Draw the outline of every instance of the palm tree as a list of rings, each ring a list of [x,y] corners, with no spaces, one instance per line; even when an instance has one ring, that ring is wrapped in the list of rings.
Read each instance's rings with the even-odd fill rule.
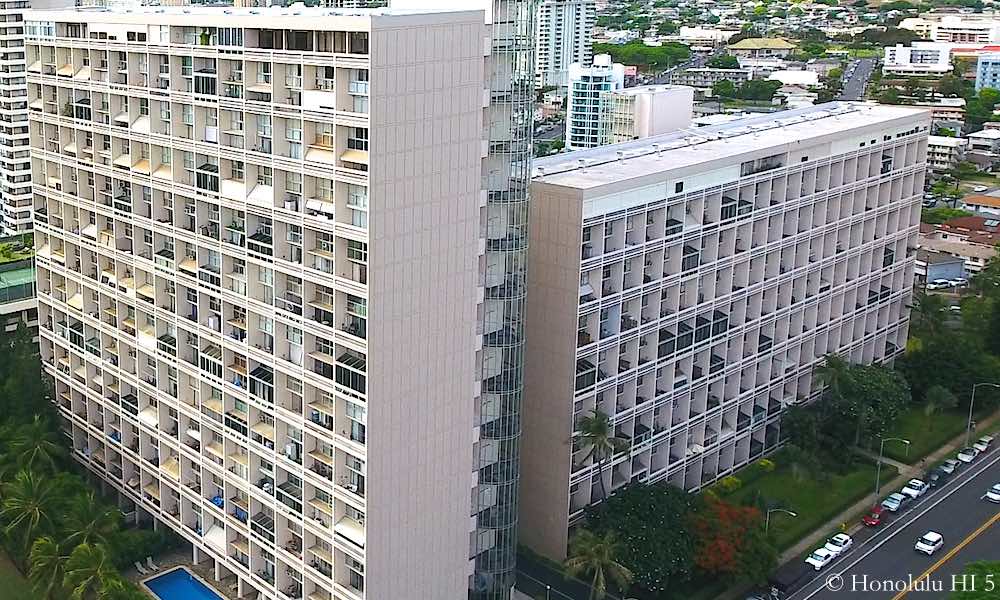
[[[574,537],[570,544],[570,557],[564,563],[569,574],[576,575],[592,574],[590,600],[600,600],[606,595],[609,580],[619,590],[627,589],[634,577],[631,571],[618,562],[617,558],[620,548],[613,532],[607,532],[603,536],[599,536],[588,530],[582,528]]]
[[[616,452],[624,451],[627,444],[627,440],[615,436],[609,416],[594,408],[590,415],[583,417],[579,423],[579,441],[583,447],[590,448],[583,458],[584,461],[591,457],[595,459],[598,465],[599,482],[602,494],[602,500],[606,500],[607,494],[603,478],[605,463]]]
[[[830,394],[835,397],[841,398],[845,389],[850,384],[850,364],[837,354],[829,353],[824,358],[824,363],[813,370],[821,383],[829,387]]]
[[[13,482],[6,484],[3,489],[3,500],[0,504],[0,522],[5,524],[4,532],[9,536],[20,530],[23,536],[23,547],[25,551],[37,535],[51,531],[55,517],[60,511],[62,500],[58,495],[58,487],[55,480],[40,477],[29,471],[22,470],[16,476]]]
[[[59,544],[50,535],[36,539],[32,545],[28,561],[29,565],[28,577],[36,594],[47,600],[60,600],[65,597],[63,584],[64,580],[64,564],[68,557],[63,555]]]
[[[66,543],[79,544],[92,544],[97,543],[109,545],[111,538],[120,528],[121,513],[116,508],[98,501],[96,494],[92,491],[75,501],[66,516],[66,528],[70,533],[66,539]]]
[[[941,296],[934,294],[928,294],[923,291],[918,291],[914,296],[910,308],[915,331],[933,334],[939,330],[942,323],[945,309],[945,303]]]
[[[89,600],[99,595],[111,580],[115,574],[114,568],[103,546],[96,544],[80,544],[71,553],[65,565],[65,583],[67,588],[71,590],[69,598],[73,600]]]
[[[44,468],[50,472],[55,471],[57,460],[62,457],[65,451],[46,419],[36,415],[31,423],[25,424],[18,428],[15,435],[10,444],[10,451],[22,468],[33,469]]]

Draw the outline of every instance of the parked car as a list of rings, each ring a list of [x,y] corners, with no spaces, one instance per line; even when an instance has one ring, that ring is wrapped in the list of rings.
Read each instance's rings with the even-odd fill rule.
[[[983,497],[990,502],[1000,504],[1000,482],[992,486],[985,494]]]
[[[927,283],[925,287],[929,290],[946,289],[952,287],[952,285],[950,281],[946,279],[936,279],[932,281]]]
[[[993,442],[995,438],[991,435],[985,435],[981,437],[977,440],[977,442],[972,446],[981,452],[986,452]]]
[[[958,453],[957,458],[960,461],[964,463],[971,463],[979,455],[979,451],[973,447],[969,447],[962,450]]]
[[[853,541],[851,537],[844,533],[839,533],[828,539],[824,547],[827,551],[831,552],[834,556],[838,556],[848,550],[853,545]]]
[[[876,527],[882,523],[882,515],[884,509],[880,506],[873,506],[869,512],[862,517],[862,521],[865,526],[872,527]]]
[[[953,474],[957,470],[964,464],[955,459],[947,459],[939,466],[943,471],[949,475]]]
[[[818,548],[811,553],[805,560],[805,562],[813,567],[817,572],[829,564],[836,556],[824,548]]]
[[[952,278],[947,281],[954,287],[964,287],[968,285],[968,280],[964,278]]]
[[[908,502],[909,497],[897,492],[887,497],[881,504],[882,508],[891,512],[897,512],[902,506]]]
[[[985,192],[989,190],[989,187],[984,185],[977,185],[972,188],[973,191],[978,193]]]
[[[953,470],[949,472],[945,470],[941,465],[931,470],[924,478],[931,488],[936,488],[946,483],[950,478],[950,474]]]
[[[943,538],[941,534],[933,531],[929,531],[920,538],[919,538],[915,545],[915,550],[925,553],[929,556],[933,554],[943,545]]]
[[[914,499],[919,498],[927,492],[929,488],[928,484],[919,479],[911,479],[901,491],[901,494],[908,496]]]

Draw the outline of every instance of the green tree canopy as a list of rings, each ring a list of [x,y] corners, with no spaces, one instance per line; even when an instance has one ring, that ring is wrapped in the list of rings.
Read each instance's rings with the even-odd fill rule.
[[[587,523],[596,534],[603,535],[609,531],[615,532],[621,545],[620,562],[635,575],[635,582],[651,592],[663,592],[673,584],[689,580],[693,566],[694,544],[688,525],[694,497],[684,491],[666,484],[645,485],[633,483],[597,506],[587,509]]]
[[[958,589],[950,593],[949,600],[996,600],[1000,586],[1000,561],[978,561],[966,565],[962,573],[967,576],[974,577],[977,584],[974,589]],[[965,580],[972,582],[971,578]]]
[[[737,57],[727,54],[721,54],[712,57],[707,61],[706,66],[711,68],[732,69],[740,68],[739,61]]]
[[[940,224],[952,219],[966,216],[970,216],[974,213],[961,209],[956,209],[948,207],[938,207],[936,208],[926,208],[921,210],[921,222],[929,224]]]
[[[593,45],[593,54],[611,54],[613,61],[627,65],[634,65],[645,71],[658,71],[687,60],[691,54],[688,46],[677,43],[665,43],[660,46],[647,46],[640,40],[635,40],[625,44],[613,44],[601,43]]]

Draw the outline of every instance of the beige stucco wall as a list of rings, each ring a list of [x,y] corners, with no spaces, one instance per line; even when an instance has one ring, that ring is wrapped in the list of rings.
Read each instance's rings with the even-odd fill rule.
[[[371,81],[369,302],[368,477],[366,595],[375,600],[411,598],[451,600],[466,597],[468,585],[473,444],[478,254],[481,248],[479,231],[485,30],[482,12],[470,12],[428,29],[373,27]]]
[[[559,187],[536,183],[532,185],[531,234],[529,254],[525,365],[525,393],[522,416],[519,534],[521,542],[535,551],[557,560],[565,558],[569,507],[569,486],[577,324],[576,306],[579,300],[579,277],[582,239],[581,203],[577,194]]]

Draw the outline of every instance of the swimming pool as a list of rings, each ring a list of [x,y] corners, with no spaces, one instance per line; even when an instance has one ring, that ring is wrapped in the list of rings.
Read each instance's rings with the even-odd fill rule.
[[[162,600],[224,600],[221,596],[212,590],[189,572],[186,568],[180,567],[144,581],[143,584],[158,598]]]

